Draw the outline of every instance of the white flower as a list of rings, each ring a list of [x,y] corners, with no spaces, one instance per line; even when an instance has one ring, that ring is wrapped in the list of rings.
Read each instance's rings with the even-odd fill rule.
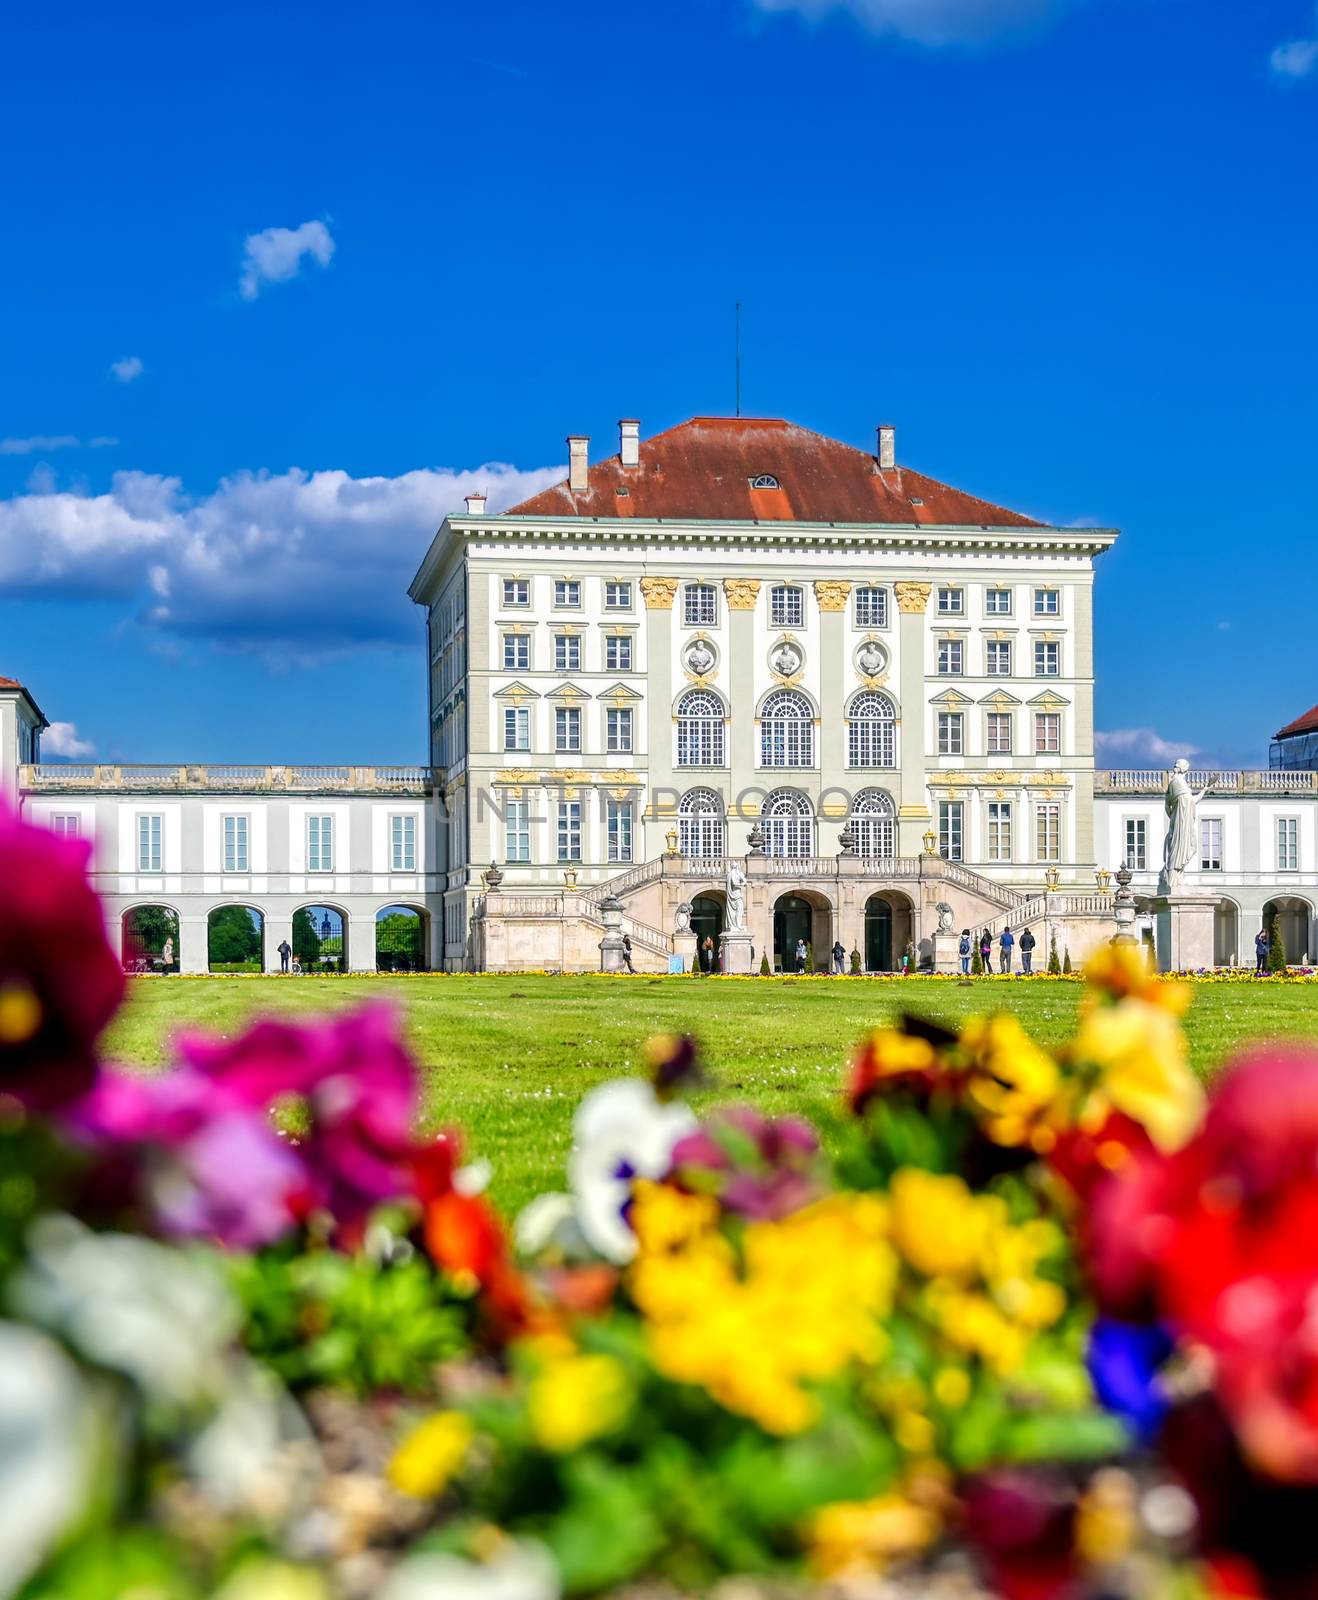
[[[29,1264],[16,1275],[11,1292],[12,1304],[20,1313],[57,1334],[91,1362],[125,1374],[154,1398],[185,1404],[214,1395],[224,1378],[223,1354],[230,1345],[238,1322],[236,1307],[218,1270],[202,1257],[134,1236],[94,1233],[69,1216],[55,1215],[39,1218],[28,1234]]]
[[[517,1251],[525,1257],[536,1257],[549,1250],[561,1255],[571,1257],[589,1256],[593,1254],[578,1226],[576,1202],[572,1195],[560,1192],[547,1192],[537,1196],[524,1207],[515,1220],[514,1237]]]
[[[96,1433],[97,1410],[79,1369],[54,1342],[33,1328],[0,1321],[0,1595],[10,1596],[37,1567],[86,1505],[92,1470],[97,1466]]]
[[[191,1478],[211,1503],[227,1512],[239,1512],[272,1523],[280,1521],[308,1488],[318,1466],[318,1454],[304,1415],[272,1372],[237,1355],[224,1362],[224,1386],[214,1413],[186,1446],[185,1457]]]
[[[563,1588],[554,1562],[545,1547],[528,1541],[509,1545],[488,1562],[476,1564],[448,1554],[423,1554],[410,1557],[397,1566],[378,1594],[378,1600],[560,1600]]]
[[[637,1243],[623,1213],[635,1177],[660,1178],[667,1173],[675,1144],[698,1126],[694,1115],[683,1102],[661,1103],[650,1084],[636,1077],[607,1082],[589,1093],[578,1107],[574,1127],[574,1144],[569,1163],[570,1183],[577,1202],[577,1223],[591,1247],[607,1259],[621,1263],[632,1259]]]

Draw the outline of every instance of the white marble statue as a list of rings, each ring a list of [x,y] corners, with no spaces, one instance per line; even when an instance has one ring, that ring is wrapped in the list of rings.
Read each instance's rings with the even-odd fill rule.
[[[771,665],[776,672],[785,677],[791,677],[799,671],[802,665],[803,658],[796,646],[789,642],[785,642],[772,654]]]
[[[732,859],[728,865],[726,881],[726,907],[725,928],[728,933],[741,933],[746,931],[745,894],[747,880],[746,875],[738,862]]]
[[[1168,824],[1164,845],[1164,862],[1159,881],[1159,893],[1167,895],[1179,887],[1184,871],[1196,858],[1199,848],[1196,810],[1197,798],[1188,781],[1189,764],[1185,758],[1176,761],[1169,780],[1165,797],[1165,808]]]
[[[858,665],[864,674],[872,677],[877,675],[882,669],[886,662],[886,657],[881,647],[873,641],[869,641],[862,648],[857,658]]]
[[[704,676],[714,666],[716,658],[713,651],[705,641],[697,639],[689,648],[686,655],[686,661],[689,668],[693,673]]]

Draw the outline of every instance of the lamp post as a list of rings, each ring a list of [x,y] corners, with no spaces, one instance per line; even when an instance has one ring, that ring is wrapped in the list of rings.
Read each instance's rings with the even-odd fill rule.
[[[1045,901],[1045,930],[1047,950],[1046,963],[1046,970],[1050,972],[1054,951],[1051,930],[1051,915],[1052,897],[1057,890],[1060,877],[1058,869],[1054,866],[1047,869],[1045,875],[1046,896]]]
[[[932,829],[927,829],[923,836],[924,853],[931,856],[935,855],[936,851],[937,839]]]
[[[1112,874],[1109,870],[1100,868],[1096,870],[1095,876],[1099,893],[1105,896],[1109,893]]]
[[[675,857],[678,853],[679,834],[676,828],[670,828],[665,835],[666,853],[670,857]]]

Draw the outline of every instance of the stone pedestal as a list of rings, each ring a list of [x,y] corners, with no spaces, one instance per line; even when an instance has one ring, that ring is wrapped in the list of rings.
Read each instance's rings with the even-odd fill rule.
[[[725,932],[720,935],[721,971],[729,975],[748,975],[754,972],[752,939],[749,932]]]
[[[674,954],[680,958],[682,963],[682,970],[689,973],[696,958],[697,950],[697,936],[693,931],[675,932],[672,937]]]
[[[605,928],[604,935],[599,944],[602,972],[620,972],[625,970],[622,922],[623,915],[621,902],[615,896],[610,896],[601,902],[600,909]]]
[[[936,931],[932,937],[932,972],[937,973],[960,973],[959,945],[960,935],[959,931]]]
[[[1215,898],[1197,893],[1177,891],[1154,900],[1157,960],[1159,971],[1190,971],[1214,966],[1214,940]]]

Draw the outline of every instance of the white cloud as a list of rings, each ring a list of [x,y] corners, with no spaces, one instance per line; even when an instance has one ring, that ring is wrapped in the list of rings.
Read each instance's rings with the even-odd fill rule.
[[[562,466],[525,470],[494,462],[475,470],[422,469],[394,477],[353,478],[343,471],[237,474],[200,499],[187,497],[178,479],[137,472],[118,472],[108,493],[28,492],[0,502],[0,593],[118,599],[157,636],[206,639],[263,656],[271,664],[320,659],[354,647],[403,643],[417,638],[418,616],[405,591],[437,526],[471,492],[486,490],[492,513],[563,479]]]
[[[1073,0],[750,0],[753,5],[764,12],[795,12],[813,21],[838,10],[849,14],[863,27],[877,35],[889,34],[929,46],[981,43],[1051,17],[1068,8]]]
[[[76,724],[69,722],[55,721],[50,723],[41,736],[42,755],[73,759],[93,755],[95,748],[94,743],[79,737]]]
[[[274,227],[247,236],[244,245],[243,267],[238,291],[244,300],[255,300],[264,284],[288,281],[297,276],[304,257],[309,257],[323,267],[328,267],[336,245],[323,221],[313,220],[293,229]]]
[[[119,383],[130,384],[142,375],[144,365],[140,357],[130,356],[110,363],[109,372]]]
[[[1166,739],[1151,728],[1142,727],[1095,732],[1096,754],[1101,761],[1111,764],[1128,764],[1157,767],[1169,766],[1180,757],[1190,758],[1201,753],[1200,747],[1189,743]]]
[[[1318,35],[1287,42],[1275,48],[1269,58],[1272,71],[1280,76],[1295,79],[1307,78],[1318,63]]]
[[[26,437],[9,437],[0,439],[0,456],[24,456],[34,454],[45,454],[65,449],[89,448],[94,449],[119,445],[119,438],[108,436],[95,436],[85,441],[74,435],[39,435]]]

